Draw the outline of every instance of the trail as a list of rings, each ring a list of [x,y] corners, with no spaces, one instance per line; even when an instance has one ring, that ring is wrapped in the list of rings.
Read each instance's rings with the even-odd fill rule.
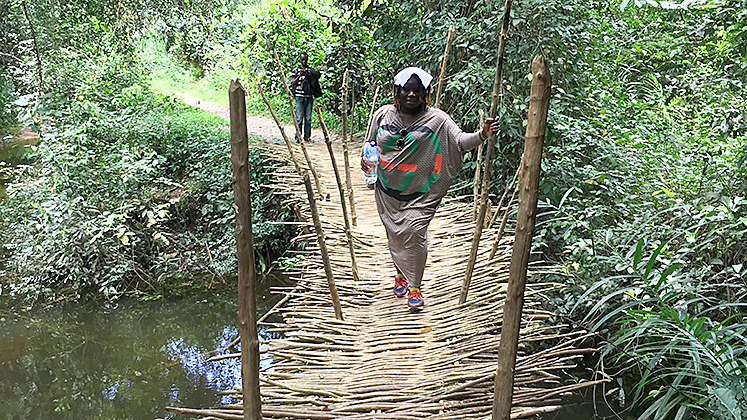
[[[247,127],[248,133],[253,134],[268,140],[282,137],[274,120],[268,117],[253,115],[247,115]],[[219,116],[225,119],[228,124],[229,121],[229,109],[214,103],[200,100],[189,93],[179,91],[175,91],[175,95],[187,104],[191,106]],[[316,142],[323,142],[323,134],[321,129],[317,128],[312,128],[312,139]],[[284,124],[285,133],[290,137],[294,135],[296,127],[292,124]],[[275,110],[276,114],[287,112],[286,108],[281,110]],[[335,133],[330,133],[335,141],[339,136]]]

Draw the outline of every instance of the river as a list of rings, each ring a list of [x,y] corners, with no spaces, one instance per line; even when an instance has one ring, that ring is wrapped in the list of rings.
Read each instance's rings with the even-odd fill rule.
[[[237,336],[237,292],[228,288],[208,295],[172,300],[143,302],[132,299],[94,308],[76,303],[58,305],[28,313],[0,312],[0,419],[138,419],[188,419],[192,416],[174,415],[165,411],[166,406],[203,408],[227,401],[219,392],[241,384],[239,358],[206,362],[215,350],[223,348]],[[258,298],[259,316],[265,313],[281,296],[271,295],[264,289]],[[261,342],[273,336],[260,327],[259,334]],[[271,361],[263,359],[261,363],[265,367]],[[214,354],[229,353],[226,348]]]

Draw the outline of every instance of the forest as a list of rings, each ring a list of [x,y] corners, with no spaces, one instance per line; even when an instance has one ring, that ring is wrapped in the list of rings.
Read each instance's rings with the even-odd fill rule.
[[[477,130],[480,111],[490,107],[504,3],[484,0],[165,0],[0,0],[0,304],[28,312],[59,301],[78,302],[133,298],[153,301],[234,280],[236,267],[228,133],[225,120],[185,105],[174,92],[187,92],[203,100],[226,105],[229,81],[238,79],[248,90],[248,113],[269,115],[258,89],[260,83],[275,109],[287,107],[273,54],[276,50],[286,71],[294,67],[300,52],[308,52],[310,64],[321,70],[324,95],[317,101],[331,129],[341,131],[340,101],[343,72],[350,73],[352,133],[362,133],[377,86],[382,88],[378,104],[391,103],[391,77],[401,68],[415,64],[438,76],[450,25],[454,31],[440,106],[465,130]],[[593,344],[604,348],[594,368],[614,384],[609,391],[630,419],[747,419],[747,350],[745,310],[747,289],[747,0],[629,1],[530,0],[512,3],[497,118],[501,121],[493,164],[493,200],[511,179],[521,160],[528,107],[532,57],[540,53],[548,62],[553,82],[542,164],[535,250],[564,271],[564,275],[534,280],[563,283],[544,303],[558,315],[549,322],[569,322],[594,333]],[[294,225],[271,223],[296,220],[292,209],[266,187],[269,168],[281,162],[259,148],[251,148],[253,228],[258,273],[295,262],[285,254],[297,232]],[[472,178],[479,161],[469,153],[455,184]]]

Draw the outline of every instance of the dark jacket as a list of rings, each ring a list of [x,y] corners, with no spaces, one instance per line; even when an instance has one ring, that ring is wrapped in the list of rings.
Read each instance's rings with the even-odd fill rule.
[[[301,69],[300,66],[294,69],[292,76],[294,78],[295,82],[292,87],[293,92],[295,96],[308,97],[320,97],[322,93],[321,87],[319,82],[320,72],[310,67],[304,68],[304,74],[296,78],[296,76]]]

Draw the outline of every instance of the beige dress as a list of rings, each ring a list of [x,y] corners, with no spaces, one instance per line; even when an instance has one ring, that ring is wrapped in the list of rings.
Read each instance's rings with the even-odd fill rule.
[[[427,229],[441,201],[461,167],[463,153],[478,146],[481,142],[479,133],[464,133],[446,113],[430,106],[406,128],[396,110],[391,104],[376,110],[373,120],[375,130],[370,130],[368,141],[375,139],[380,151],[380,160],[375,195],[378,211],[387,233],[390,252],[396,269],[404,275],[411,287],[420,288],[427,257]]]

